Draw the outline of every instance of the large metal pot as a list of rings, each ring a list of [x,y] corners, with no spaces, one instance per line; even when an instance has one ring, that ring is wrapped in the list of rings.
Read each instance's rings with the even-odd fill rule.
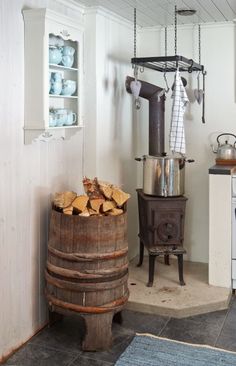
[[[143,161],[143,193],[150,195],[167,197],[172,196],[180,196],[184,194],[185,174],[185,162],[192,162],[195,160],[187,160],[184,158],[180,158],[164,156],[157,157],[157,156],[144,155],[143,158],[136,158],[135,160],[139,161]]]

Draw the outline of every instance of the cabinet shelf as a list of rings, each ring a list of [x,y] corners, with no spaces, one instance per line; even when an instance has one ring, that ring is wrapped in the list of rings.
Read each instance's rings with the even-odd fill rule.
[[[78,96],[73,96],[63,95],[49,94],[49,97],[54,98],[65,98],[74,99],[78,99]]]
[[[74,125],[68,126],[64,125],[62,126],[48,127],[48,130],[52,130],[67,129],[72,129],[81,128],[84,126],[82,125]]]
[[[78,71],[78,68],[68,67],[62,66],[64,65],[53,64],[49,64],[49,68],[52,69],[66,70],[73,71]]]

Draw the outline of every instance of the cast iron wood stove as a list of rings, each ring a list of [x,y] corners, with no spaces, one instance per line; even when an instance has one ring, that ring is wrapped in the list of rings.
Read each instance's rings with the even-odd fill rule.
[[[169,255],[175,255],[178,259],[179,281],[181,286],[185,285],[183,277],[183,255],[187,251],[183,248],[184,234],[184,229],[185,209],[187,198],[183,196],[173,197],[161,197],[145,195],[141,189],[137,189],[138,198],[139,218],[140,256],[138,266],[142,266],[144,251],[144,247],[147,249],[149,257],[149,278],[147,286],[150,287],[153,285],[155,265],[155,260],[156,256],[164,255],[165,260],[165,264],[169,264]]]
[[[187,251],[183,248],[184,234],[184,229],[185,209],[187,198],[182,195],[178,196],[155,196],[144,194],[142,189],[137,189],[139,213],[139,227],[140,251],[139,266],[142,265],[145,246],[149,255],[149,278],[147,286],[151,287],[153,285],[155,264],[155,260],[156,256],[164,256],[165,260],[165,264],[169,264],[169,255],[175,255],[178,259],[178,265],[180,285],[185,285],[183,277],[183,255]],[[165,100],[165,96],[158,97],[162,89],[155,85],[142,81],[142,85],[139,96],[148,100],[149,104],[149,156],[154,156],[159,157],[165,155],[164,137],[165,135],[164,120]],[[130,84],[135,78],[126,77],[126,90],[131,94]]]

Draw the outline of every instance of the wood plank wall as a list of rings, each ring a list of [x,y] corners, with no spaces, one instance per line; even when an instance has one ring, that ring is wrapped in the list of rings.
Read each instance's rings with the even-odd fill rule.
[[[0,297],[0,359],[29,338],[46,320],[46,310],[44,298],[44,282],[42,281],[45,262],[50,202],[50,195],[56,191],[65,189],[72,189],[79,192],[81,188],[82,172],[82,129],[68,141],[56,141],[48,143],[34,143],[28,146],[24,145],[23,125],[24,121],[24,25],[21,12],[22,8],[49,7],[54,10],[63,12],[68,15],[68,10],[55,1],[33,0],[29,1],[17,0],[1,0],[0,7],[1,48],[0,63],[1,82],[0,95],[0,124],[1,128],[0,139]]]

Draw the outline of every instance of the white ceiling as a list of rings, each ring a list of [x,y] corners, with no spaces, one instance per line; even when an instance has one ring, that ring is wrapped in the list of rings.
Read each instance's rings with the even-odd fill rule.
[[[193,9],[198,12],[193,16],[178,16],[177,19],[178,24],[184,24],[214,22],[231,21],[236,18],[236,0],[73,0],[87,7],[97,6],[101,6],[133,22],[134,6],[137,10],[137,24],[143,27],[150,27],[158,25],[164,26],[174,24],[174,10],[176,5],[178,9]]]

